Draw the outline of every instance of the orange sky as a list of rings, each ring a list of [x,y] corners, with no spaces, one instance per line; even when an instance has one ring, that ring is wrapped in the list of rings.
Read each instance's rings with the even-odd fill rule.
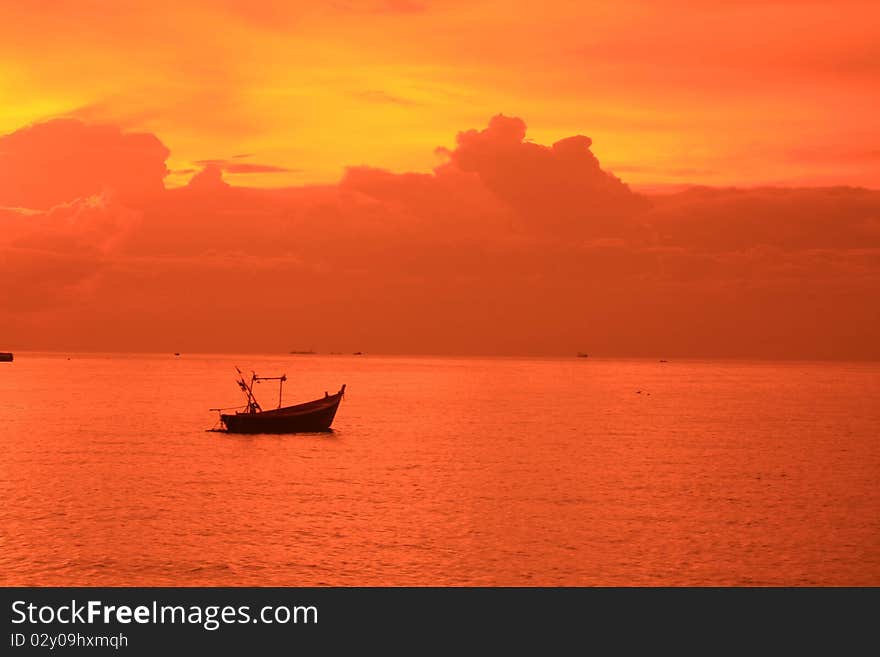
[[[551,2],[531,3],[350,0],[302,4],[230,0],[196,3],[48,0],[0,4],[0,350],[318,351],[408,353],[651,356],[880,359],[880,93],[879,4],[866,2]]]
[[[718,185],[804,184],[880,186],[880,84],[880,49],[877,38],[880,5],[875,2],[656,0],[651,2],[356,0],[299,3],[282,0],[223,0],[189,3],[163,1],[34,0],[0,3],[0,134],[52,117],[70,116],[158,134],[170,150],[168,186],[184,184],[202,161],[243,155],[263,173],[226,173],[231,182],[266,187],[339,180],[346,166],[367,164],[395,171],[429,171],[440,162],[433,151],[465,127],[484,125],[486,118],[500,112],[528,118],[531,139],[548,144],[570,134],[590,134],[604,166],[637,187],[687,183]]]

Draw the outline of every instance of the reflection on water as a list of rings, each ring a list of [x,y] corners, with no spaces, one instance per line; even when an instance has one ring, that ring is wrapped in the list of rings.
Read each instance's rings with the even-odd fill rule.
[[[873,364],[618,361],[595,359],[465,359],[328,356],[117,356],[16,354],[15,362],[0,366],[0,585],[787,585],[880,584],[880,366]],[[217,420],[206,408],[241,404],[233,379],[235,363],[264,375],[287,373],[285,404],[314,399],[349,384],[331,435],[243,436],[206,432]],[[276,388],[256,389],[270,408]]]

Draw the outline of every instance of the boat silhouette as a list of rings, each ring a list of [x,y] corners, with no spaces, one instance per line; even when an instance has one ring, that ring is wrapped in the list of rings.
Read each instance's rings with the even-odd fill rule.
[[[220,412],[220,423],[223,427],[220,431],[251,434],[264,433],[282,434],[293,433],[324,432],[329,431],[346,388],[344,384],[337,393],[331,394],[325,392],[324,397],[312,401],[285,407],[280,406],[283,383],[287,380],[286,374],[276,377],[262,377],[253,372],[250,382],[246,381],[240,369],[236,367],[239,375],[237,382],[247,399],[247,403],[234,413],[222,413],[227,408],[215,408],[210,410]],[[279,399],[278,408],[264,411],[254,396],[253,388],[254,384],[270,380],[279,380]]]

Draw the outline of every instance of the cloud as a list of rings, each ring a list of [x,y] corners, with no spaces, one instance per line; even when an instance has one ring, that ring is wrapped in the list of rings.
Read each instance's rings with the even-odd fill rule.
[[[840,187],[807,189],[789,188],[745,189],[693,188],[682,193],[655,199],[653,211],[647,217],[659,243],[712,251],[738,251],[757,246],[768,246],[791,250],[842,248],[880,247],[880,193],[864,189]]]
[[[550,230],[612,235],[632,228],[624,220],[644,205],[644,201],[615,176],[601,169],[599,162],[591,151],[592,139],[579,135],[558,141],[549,147],[525,141],[526,125],[522,119],[499,115],[492,118],[485,130],[469,130],[458,135],[456,149],[441,151],[449,156],[451,165],[463,171],[476,173],[487,188],[518,211],[527,223],[534,227],[542,226]]]
[[[212,166],[219,169],[224,172],[236,174],[253,173],[265,173],[288,172],[292,171],[292,169],[274,165],[242,162],[237,162],[229,160],[224,160],[213,159],[209,160],[199,160],[194,163],[204,167]],[[248,155],[239,155],[233,157],[238,159],[246,157]]]
[[[64,203],[45,211],[0,209],[0,230],[4,236],[0,240],[0,306],[10,313],[22,312],[27,313],[57,306],[75,309],[75,299],[85,285],[101,273],[107,262],[120,247],[140,216],[140,212],[123,206],[109,198],[98,195]]]
[[[170,152],[154,135],[141,133],[124,133],[117,127],[109,125],[88,125],[73,119],[58,119],[23,128],[13,133],[0,137],[0,206],[18,206],[43,209],[111,189],[119,197],[134,200],[159,193],[163,190],[163,180],[167,173],[165,161]]]
[[[188,188],[205,192],[217,192],[230,186],[223,179],[223,168],[215,164],[207,164],[204,168],[193,175],[187,186]]]
[[[286,350],[303,343],[325,351],[572,354],[577,351],[608,355],[880,358],[880,192],[853,188],[779,189],[693,189],[663,196],[641,196],[601,167],[588,136],[573,136],[548,146],[528,142],[523,120],[498,115],[483,129],[460,132],[444,163],[430,173],[396,173],[369,167],[351,167],[336,185],[259,189],[228,184],[222,174],[240,158],[201,161],[203,167],[184,188],[156,188],[149,194],[92,193],[93,185],[53,177],[44,179],[43,202],[83,192],[43,208],[6,191],[4,204],[38,209],[0,208],[0,299],[7,317],[9,347],[198,350]],[[137,157],[119,158],[118,179],[132,184],[146,159],[158,173],[151,149],[135,150]],[[126,141],[126,134],[75,128],[94,139],[94,147]],[[17,158],[32,154],[34,171],[53,150],[16,148]],[[78,181],[73,153],[61,169]],[[88,142],[75,152],[92,152]]]
[[[75,311],[75,294],[78,286],[97,274],[101,265],[88,255],[23,247],[0,246],[0,305],[4,310],[4,332],[9,331],[8,325],[31,314],[51,308],[59,313]]]

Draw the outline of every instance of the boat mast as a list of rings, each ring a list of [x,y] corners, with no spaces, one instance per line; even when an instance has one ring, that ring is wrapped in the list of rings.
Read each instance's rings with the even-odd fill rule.
[[[236,368],[239,374],[239,378],[237,382],[239,386],[245,394],[248,400],[247,409],[247,413],[254,413],[262,411],[262,410],[253,393],[252,387],[253,383],[257,376],[254,374],[250,385],[248,385],[244,378],[243,374],[237,366]]]

